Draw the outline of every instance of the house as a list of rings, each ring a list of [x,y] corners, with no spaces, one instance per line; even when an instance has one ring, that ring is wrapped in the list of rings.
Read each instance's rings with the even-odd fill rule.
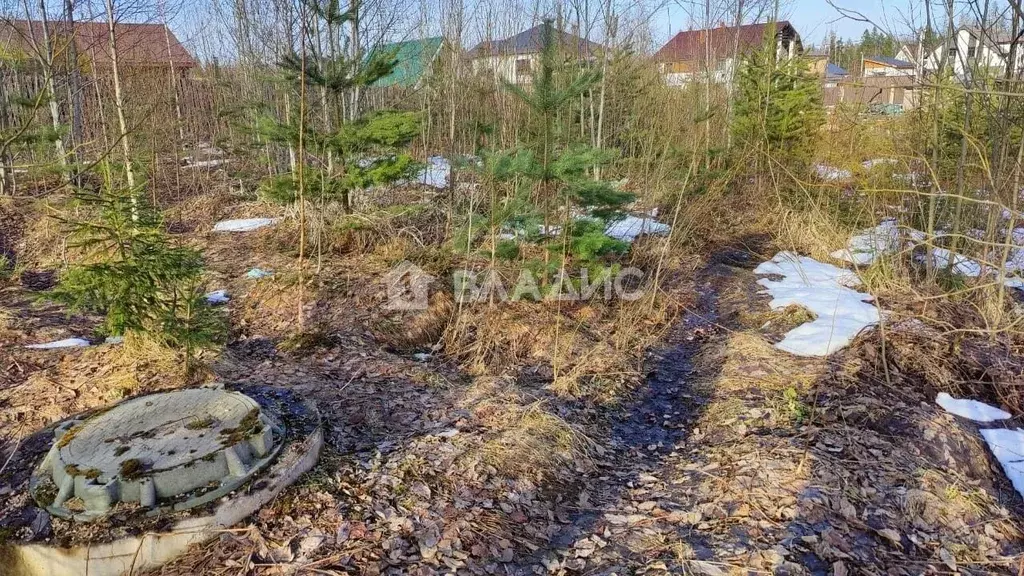
[[[374,88],[399,88],[418,89],[429,76],[438,60],[444,45],[444,40],[441,36],[386,44],[371,53],[385,53],[397,60],[396,66],[389,74],[378,79],[370,86]]]
[[[146,70],[172,69],[183,75],[196,66],[196,61],[167,26],[160,24],[144,24],[116,23],[115,34],[119,67],[125,70],[141,71]],[[110,38],[107,22],[76,22],[72,31],[65,21],[47,22],[47,27],[57,63],[66,62],[73,47],[78,59],[79,68],[86,73],[111,66]],[[6,57],[16,60],[31,61],[44,51],[44,27],[41,21],[12,20],[0,22],[0,48]]]
[[[1001,75],[1006,72],[1013,43],[1018,43],[1015,60],[1011,72],[1016,73],[1020,72],[1024,63],[1024,46],[1019,44],[1020,40],[1005,32],[983,31],[975,28],[961,27],[956,32],[952,40],[944,42],[933,50],[926,51],[920,62],[922,69],[927,72],[935,72],[942,64],[958,78],[965,79],[973,71],[986,72]]]
[[[897,77],[910,76],[912,77],[916,75],[916,68],[915,63],[894,58],[881,56],[862,57],[862,68],[864,77]]]
[[[713,29],[684,31],[677,34],[655,53],[654,59],[667,83],[674,86],[682,85],[708,70],[716,82],[730,81],[737,66],[733,56],[742,57],[760,48],[764,43],[772,25],[775,29],[774,33],[777,56],[781,59],[791,59],[801,54],[803,49],[799,34],[787,20],[774,23],[762,23],[728,27],[724,25]]]
[[[829,62],[825,68],[823,88],[827,89],[836,87],[840,83],[848,79],[850,75],[847,70]]]
[[[476,45],[469,53],[474,74],[492,74],[495,78],[515,84],[528,84],[532,82],[534,72],[538,67],[546,27],[550,28],[560,52],[582,62],[594,61],[604,49],[602,45],[555,28],[549,19],[541,24],[507,38],[495,41],[485,40]]]
[[[829,64],[829,54],[825,51],[820,49],[816,49],[809,54],[805,54],[805,59],[807,60],[809,73],[819,77],[824,77],[827,72],[827,68]]]

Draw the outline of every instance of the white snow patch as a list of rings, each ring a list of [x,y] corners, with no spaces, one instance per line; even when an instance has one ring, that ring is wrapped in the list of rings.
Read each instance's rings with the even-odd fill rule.
[[[827,181],[846,181],[852,179],[852,173],[851,171],[824,164],[814,164],[814,171],[818,178]]]
[[[221,221],[215,224],[213,232],[246,232],[256,230],[260,228],[276,224],[282,218],[252,218],[250,219],[238,219]]]
[[[451,171],[451,166],[448,160],[441,156],[430,156],[427,161],[427,165],[420,172],[417,177],[417,181],[422,184],[436,188],[441,189],[447,188],[449,182]]]
[[[864,329],[879,322],[878,309],[870,302],[873,297],[849,288],[861,283],[850,271],[789,252],[780,252],[771,261],[763,263],[755,269],[755,274],[784,276],[782,280],[762,279],[758,281],[773,298],[769,305],[776,310],[797,304],[816,315],[816,320],[804,324],[789,332],[776,348],[800,356],[826,356],[846,346]]]
[[[1017,277],[1014,277],[1005,279],[1004,286],[1015,289],[1024,289],[1024,279]]]
[[[663,235],[667,234],[671,231],[671,227],[667,224],[658,222],[651,218],[640,218],[630,215],[620,220],[613,222],[606,227],[605,235],[618,240],[632,243],[639,236],[644,234],[655,235]]]
[[[205,297],[206,301],[210,304],[215,305],[228,303],[230,299],[227,294],[227,290],[221,289],[206,294]]]
[[[945,392],[937,394],[936,403],[949,413],[969,419],[978,422],[986,423],[1011,418],[1011,414],[990,405],[975,400],[954,398]]]
[[[87,340],[79,338],[69,338],[47,343],[30,345],[26,345],[25,348],[32,349],[56,349],[76,347],[86,347],[90,346],[90,342]]]
[[[952,258],[952,266],[951,271],[955,274],[975,278],[980,277],[985,270],[985,267],[977,261],[960,254],[953,254],[947,249],[935,247],[931,249],[931,255],[934,265],[940,269],[945,269],[950,267],[950,263]]]
[[[246,278],[254,280],[259,280],[268,277],[273,276],[273,273],[259,268],[253,268],[246,273]]]
[[[898,164],[899,160],[892,158],[878,158],[874,159],[870,159],[862,163],[862,165],[866,170],[870,170],[877,166],[889,165],[893,165]]]
[[[194,161],[189,161],[185,168],[193,168],[197,169],[208,168],[215,168],[226,164],[230,162],[230,159],[210,159],[212,160]]]
[[[1006,475],[1019,494],[1024,495],[1024,430],[1018,429],[982,429],[980,432],[988,445],[994,456],[1000,463]]]
[[[889,253],[898,252],[901,246],[901,233],[895,219],[882,220],[879,226],[860,231],[853,235],[848,242],[846,248],[832,252],[831,257],[854,264],[865,266],[874,263],[878,257]]]

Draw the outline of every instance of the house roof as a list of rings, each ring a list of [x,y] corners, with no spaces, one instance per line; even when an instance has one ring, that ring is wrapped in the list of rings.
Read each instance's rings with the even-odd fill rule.
[[[380,78],[371,85],[377,87],[390,87],[394,86],[407,87],[413,87],[417,85],[426,73],[436,58],[440,51],[443,41],[443,37],[431,37],[422,39],[386,44],[378,48],[373,52],[391,54],[397,60],[397,64],[390,74]]]
[[[882,64],[889,67],[900,69],[913,69],[916,67],[913,63],[889,57],[881,56],[873,56],[871,57],[865,57],[864,60]]]
[[[128,66],[165,66],[172,64],[179,68],[190,68],[196,66],[196,62],[170,29],[161,24],[116,23],[115,28],[115,38],[117,43],[119,63]],[[109,30],[107,22],[75,22],[72,35],[67,24],[61,20],[47,23],[57,52],[61,52],[67,48],[69,39],[73,38],[77,53],[99,65],[105,65],[111,62],[109,47]],[[0,23],[0,45],[9,52],[20,52],[25,55],[36,52],[35,46],[41,45],[43,37],[42,21],[13,20]]]
[[[549,23],[543,23],[502,40],[481,42],[472,49],[469,54],[471,58],[486,56],[523,54],[535,54],[541,51],[544,27],[552,25]],[[571,51],[583,56],[590,56],[602,50],[603,46],[597,43],[589,41],[570,33],[552,27],[556,41],[562,50]]]
[[[831,63],[827,63],[825,74],[827,78],[835,78],[844,77],[849,75],[847,70],[836,65]]]
[[[677,34],[655,53],[654,60],[660,62],[671,62],[697,60],[706,57],[709,41],[712,58],[722,58],[732,54],[738,38],[740,53],[747,53],[761,45],[768,30],[772,23],[759,23],[739,26],[724,26],[712,29],[684,31]],[[800,43],[799,35],[788,21],[780,21],[776,23],[776,36],[791,34]]]

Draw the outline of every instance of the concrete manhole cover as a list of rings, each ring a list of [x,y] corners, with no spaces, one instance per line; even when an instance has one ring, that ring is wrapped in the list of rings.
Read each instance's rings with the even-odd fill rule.
[[[142,397],[124,402],[107,411],[83,420],[69,420],[55,430],[55,442],[32,475],[30,489],[35,500],[53,514],[82,522],[104,517],[118,506],[140,506],[149,513],[193,508],[209,502],[239,487],[271,461],[280,448],[285,431],[282,422],[262,410],[256,401],[241,393],[215,389],[189,389]]]

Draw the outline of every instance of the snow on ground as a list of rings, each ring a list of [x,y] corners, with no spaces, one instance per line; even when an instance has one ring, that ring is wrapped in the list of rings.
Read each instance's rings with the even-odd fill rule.
[[[640,218],[630,215],[621,220],[610,223],[605,230],[605,235],[615,239],[631,243],[639,236],[644,234],[655,235],[662,235],[667,234],[671,231],[671,227],[667,224],[658,222],[651,218]]]
[[[979,430],[996,459],[1000,462],[1005,474],[1019,494],[1024,495],[1024,430],[1018,429],[983,429]]]
[[[273,276],[273,273],[259,268],[253,268],[246,273],[246,278],[254,280],[259,280],[268,277]]]
[[[451,166],[448,160],[441,156],[430,156],[427,161],[427,165],[420,172],[417,177],[418,182],[432,187],[442,189],[447,188],[451,172]]]
[[[773,259],[758,266],[754,272],[760,275],[782,275],[781,281],[763,277],[758,282],[773,299],[769,304],[772,309],[777,310],[796,305],[807,309],[816,316],[815,320],[804,324],[787,333],[784,339],[775,346],[779,349],[800,356],[826,356],[846,346],[864,329],[879,322],[878,309],[870,302],[873,297],[849,288],[860,284],[859,280],[849,271],[789,252],[780,252]]]
[[[976,278],[981,276],[985,270],[984,266],[975,260],[960,254],[953,254],[948,249],[936,247],[931,249],[931,255],[935,266],[940,269],[945,269],[949,267],[952,258],[952,266],[951,270],[954,274]]]
[[[230,162],[230,159],[212,159],[208,160],[189,162],[186,166],[186,168],[200,169],[205,168],[215,168],[226,164]]]
[[[670,233],[672,226],[656,221],[652,216],[637,217],[630,214],[621,219],[608,223],[604,232],[608,237],[629,243],[633,243],[640,235],[665,235]],[[557,225],[546,226],[542,224],[537,226],[537,231],[541,236],[555,237],[561,234],[563,226]],[[520,228],[515,229],[506,229],[497,237],[502,240],[515,240],[526,235],[526,231]],[[589,216],[581,215],[574,217],[578,220],[586,220],[593,218]]]
[[[816,164],[814,167],[815,174],[821,179],[827,181],[846,181],[852,179],[852,173],[848,170],[837,168],[836,167],[824,164]]]
[[[56,349],[76,347],[86,347],[90,346],[90,342],[87,340],[79,338],[71,338],[40,344],[28,345],[24,348],[33,349]]]
[[[886,254],[897,252],[901,249],[901,233],[895,219],[887,219],[882,221],[879,226],[860,231],[853,235],[848,242],[846,248],[835,251],[830,255],[834,258],[858,265],[865,266],[874,263],[877,258]]]
[[[213,229],[214,232],[247,232],[275,224],[281,220],[280,218],[253,218],[249,219],[238,219],[221,221],[216,223]]]
[[[978,401],[966,399],[960,399],[954,398],[945,392],[937,394],[936,403],[949,413],[969,419],[978,422],[986,423],[1011,418],[1012,415],[1000,409]]]
[[[877,158],[875,159],[870,159],[862,163],[863,168],[867,170],[872,170],[875,166],[893,165],[898,164],[899,160],[892,158]]]
[[[205,294],[205,298],[208,303],[212,305],[224,304],[229,302],[230,300],[227,294],[226,290],[222,289]]]

